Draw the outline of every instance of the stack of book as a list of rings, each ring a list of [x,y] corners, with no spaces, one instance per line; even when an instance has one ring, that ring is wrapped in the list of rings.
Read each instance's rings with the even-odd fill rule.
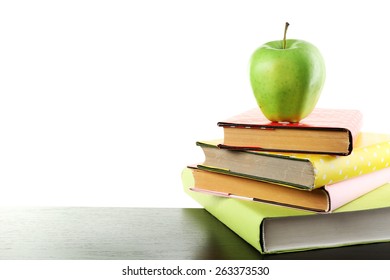
[[[362,114],[357,110],[316,109],[306,118],[298,123],[277,123],[268,121],[262,114],[260,109],[256,108],[218,123],[224,132],[224,139],[196,142],[205,154],[205,162],[185,168],[182,174],[183,185],[186,192],[214,216],[262,253],[277,253],[343,246],[358,244],[390,241],[390,168],[390,134],[361,132]]]

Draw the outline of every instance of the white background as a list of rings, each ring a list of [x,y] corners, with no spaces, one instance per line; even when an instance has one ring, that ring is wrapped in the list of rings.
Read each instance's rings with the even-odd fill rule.
[[[253,51],[264,42],[282,39],[285,20],[290,22],[288,37],[310,41],[320,49],[326,61],[327,78],[318,107],[361,109],[364,114],[364,131],[390,132],[387,122],[389,105],[386,99],[390,92],[390,41],[387,5],[385,1],[307,1],[150,1],[69,1],[1,1],[0,9],[0,205],[192,207],[198,205],[182,192],[180,173],[185,166],[203,160],[203,153],[194,145],[196,141],[222,136],[222,131],[215,125],[218,121],[256,105],[249,83],[248,62]]]

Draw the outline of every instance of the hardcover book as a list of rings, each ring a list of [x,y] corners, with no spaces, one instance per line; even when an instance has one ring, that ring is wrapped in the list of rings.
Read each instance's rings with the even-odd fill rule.
[[[337,209],[333,213],[319,214],[307,211],[257,202],[228,198],[191,191],[190,188],[193,184],[192,172],[187,168],[182,173],[183,186],[186,193],[203,206],[206,210],[259,251],[266,254],[308,250],[369,243],[386,242],[390,241],[390,184],[386,184]]]
[[[271,122],[264,116],[259,108],[256,108],[230,118],[224,121],[218,122],[218,126],[223,128],[224,132],[224,139],[220,146],[221,148],[234,149],[247,149],[252,150],[275,151],[313,153],[343,155],[347,155],[352,152],[354,140],[361,128],[362,124],[362,114],[359,110],[329,109],[315,108],[310,115],[298,123],[289,123]]]
[[[270,152],[254,151],[246,150],[242,151],[221,149],[217,147],[221,140],[197,142],[197,145],[201,147],[205,155],[205,160],[202,164],[198,165],[199,168],[214,171],[224,172],[232,175],[289,186],[303,190],[310,190],[335,183],[389,167],[390,161],[390,135],[384,134],[362,132],[356,139],[353,152],[347,156],[337,156],[313,154]]]
[[[390,167],[330,185],[310,191],[305,191],[289,188],[271,183],[253,180],[235,176],[227,175],[223,173],[206,171],[195,167],[189,167],[192,173],[194,180],[194,185],[190,187],[190,190],[205,193],[211,195],[215,195],[237,199],[242,199],[268,203],[290,207],[318,212],[331,212],[361,196],[389,182],[390,182]]]

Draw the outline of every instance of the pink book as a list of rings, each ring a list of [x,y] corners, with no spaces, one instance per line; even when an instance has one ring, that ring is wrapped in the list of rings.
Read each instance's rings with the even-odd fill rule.
[[[333,211],[338,208],[379,187],[389,182],[390,182],[390,167],[377,171],[356,177],[333,184],[325,186],[325,190],[328,192],[330,201],[330,207],[329,212]]]
[[[272,151],[303,153],[312,153],[342,155],[347,155],[352,152],[354,139],[360,131],[362,124],[362,114],[359,110],[341,109],[333,109],[315,108],[309,116],[297,123],[275,122],[271,122],[264,116],[259,108],[255,108],[227,119],[218,123],[218,126],[224,128],[224,142],[220,144],[220,148]]]
[[[256,202],[262,202],[323,213],[329,213],[370,192],[390,182],[390,167],[339,182],[316,189],[312,191],[304,191],[274,184],[230,175],[218,170],[212,171],[208,171],[199,169],[194,166],[190,166],[194,177],[194,182],[190,189],[193,191],[205,193],[210,195],[227,197],[233,199],[250,200]]]

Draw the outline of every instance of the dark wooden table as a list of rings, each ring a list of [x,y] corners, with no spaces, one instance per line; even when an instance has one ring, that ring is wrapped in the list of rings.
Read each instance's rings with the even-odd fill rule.
[[[162,260],[237,259],[369,259],[390,259],[390,243],[384,243],[318,250],[296,253],[290,253],[274,255],[262,255],[203,209],[155,208],[66,207],[40,208],[0,208],[0,259],[7,260],[49,260],[53,259],[66,260]]]

